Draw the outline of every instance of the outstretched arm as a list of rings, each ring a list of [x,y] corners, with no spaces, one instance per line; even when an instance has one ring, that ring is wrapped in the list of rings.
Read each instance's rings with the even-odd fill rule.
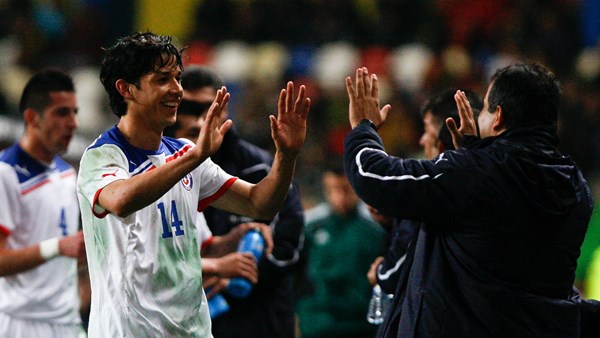
[[[224,86],[217,93],[217,94],[207,114],[205,121],[205,126],[201,131],[197,142],[197,146],[192,148],[175,161],[171,161],[145,173],[121,180],[117,180],[109,184],[101,190],[98,196],[98,203],[106,210],[118,216],[123,217],[143,208],[154,202],[169,190],[187,174],[198,166],[218,150],[225,134],[231,127],[232,123],[230,119],[219,125],[220,118],[229,99],[229,94]]]
[[[223,196],[212,203],[213,207],[258,219],[271,219],[281,208],[288,192],[295,168],[296,159],[305,141],[307,125],[306,121],[310,106],[310,99],[306,97],[306,86],[300,86],[297,98],[294,100],[294,82],[288,82],[287,87],[280,92],[277,117],[270,116],[271,134],[276,147],[276,151],[271,169],[266,177],[257,184],[253,184],[240,180],[236,180]]]

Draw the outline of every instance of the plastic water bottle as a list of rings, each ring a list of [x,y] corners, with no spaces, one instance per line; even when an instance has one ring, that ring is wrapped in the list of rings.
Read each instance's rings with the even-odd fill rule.
[[[245,234],[240,241],[238,248],[238,252],[248,252],[253,254],[257,262],[259,261],[262,256],[265,244],[263,238],[258,229],[252,229]],[[238,277],[230,280],[227,290],[228,294],[240,298],[244,298],[248,296],[252,288],[252,285],[250,281],[242,277]]]
[[[383,293],[379,285],[376,284],[373,288],[372,292],[372,296],[369,303],[367,315],[367,321],[372,324],[378,325],[382,323],[384,319],[383,308],[383,304],[382,295]]]
[[[219,293],[217,293],[210,299],[208,301],[209,312],[211,319],[213,319],[226,312],[229,310],[229,305],[223,296]],[[205,291],[210,292],[210,288]]]

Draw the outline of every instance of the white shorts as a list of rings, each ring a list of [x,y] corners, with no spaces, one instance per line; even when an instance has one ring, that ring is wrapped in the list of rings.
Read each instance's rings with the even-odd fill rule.
[[[17,318],[11,317],[1,312],[0,313],[0,337],[25,338],[84,338],[86,335],[81,325],[77,324],[57,324],[45,321]]]

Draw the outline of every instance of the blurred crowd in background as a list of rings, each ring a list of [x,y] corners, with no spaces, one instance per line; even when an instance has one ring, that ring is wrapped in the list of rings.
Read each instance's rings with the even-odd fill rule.
[[[438,90],[448,87],[473,90],[483,95],[490,76],[497,68],[519,61],[537,61],[551,68],[561,80],[564,94],[559,128],[562,150],[575,159],[594,189],[597,200],[600,196],[600,0],[420,0],[186,0],[168,1],[146,0],[0,0],[0,141],[4,147],[20,136],[22,124],[17,109],[20,94],[31,73],[45,67],[60,67],[69,71],[75,78],[80,106],[78,134],[66,156],[76,166],[82,152],[101,131],[117,123],[97,76],[104,48],[112,45],[117,38],[133,31],[151,31],[172,36],[180,47],[186,47],[185,63],[210,65],[224,80],[233,96],[228,110],[241,136],[268,150],[273,149],[267,116],[275,113],[279,90],[288,79],[306,85],[312,101],[307,142],[298,164],[296,177],[299,181],[304,205],[309,208],[321,199],[320,176],[331,160],[340,160],[343,139],[349,127],[347,116],[348,101],[343,79],[353,74],[357,66],[365,66],[380,79],[382,102],[392,104],[392,112],[381,132],[388,153],[400,156],[421,156],[418,143],[422,128],[419,110],[425,99]]]

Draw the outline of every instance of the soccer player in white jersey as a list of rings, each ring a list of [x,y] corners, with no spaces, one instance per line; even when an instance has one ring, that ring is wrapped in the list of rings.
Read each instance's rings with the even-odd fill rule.
[[[61,71],[48,69],[35,74],[28,82],[23,92],[19,108],[25,120],[25,131],[20,140],[0,153],[0,337],[23,338],[42,337],[77,337],[82,330],[79,309],[79,298],[77,278],[77,258],[84,257],[85,251],[82,232],[78,231],[80,214],[77,201],[75,169],[58,156],[66,151],[76,129],[77,104],[73,82],[70,76]]]
[[[213,163],[209,158],[219,147],[232,122],[219,123],[220,114],[230,98],[226,88],[221,88],[208,113],[197,143],[162,137],[163,129],[175,122],[177,109],[183,93],[179,80],[183,67],[179,50],[172,43],[170,38],[149,33],[133,33],[121,39],[112,47],[106,50],[100,77],[108,93],[112,110],[121,118],[117,125],[100,136],[84,153],[80,165],[78,192],[85,236],[92,291],[92,302],[88,335],[94,337],[212,337],[206,298],[202,289],[200,258],[195,223],[196,214],[208,205],[256,218],[270,218],[279,210],[285,198],[294,172],[295,162],[306,136],[306,118],[311,102],[305,95],[306,90],[302,85],[295,100],[293,82],[280,92],[277,117],[270,116],[271,131],[276,147],[275,161],[268,176],[257,184],[251,184],[230,176]]]

